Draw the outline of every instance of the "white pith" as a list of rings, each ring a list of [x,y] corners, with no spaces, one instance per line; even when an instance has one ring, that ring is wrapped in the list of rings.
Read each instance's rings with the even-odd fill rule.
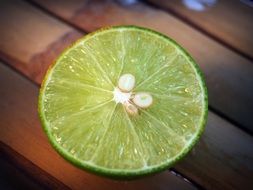
[[[132,92],[123,92],[117,87],[116,86],[113,92],[114,98],[113,98],[116,103],[120,103],[125,104],[123,103],[129,102],[130,98],[132,94]]]

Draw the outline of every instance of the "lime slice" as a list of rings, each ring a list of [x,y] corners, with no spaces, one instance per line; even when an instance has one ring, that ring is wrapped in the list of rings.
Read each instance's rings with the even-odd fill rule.
[[[182,158],[193,147],[203,130],[207,115],[207,91],[200,70],[191,57],[175,42],[169,38],[152,30],[133,26],[121,26],[103,29],[90,34],[81,39],[61,54],[54,64],[48,71],[41,88],[39,100],[39,111],[42,123],[52,145],[63,157],[79,167],[95,173],[108,176],[129,178],[153,173],[166,169]]]

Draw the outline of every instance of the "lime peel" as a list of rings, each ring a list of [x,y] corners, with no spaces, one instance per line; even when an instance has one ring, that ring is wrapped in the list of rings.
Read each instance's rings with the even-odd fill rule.
[[[39,112],[43,127],[49,138],[51,144],[64,158],[79,167],[97,174],[119,178],[132,178],[149,174],[164,170],[174,164],[188,153],[196,143],[203,131],[207,117],[207,91],[201,71],[189,54],[173,40],[152,30],[134,26],[121,26],[102,29],[90,34],[76,42],[73,46],[64,51],[48,71],[41,86],[39,98]],[[123,51],[124,60],[118,61],[123,64],[118,67],[113,62],[110,68],[116,70],[115,77],[111,76],[101,58],[93,51],[86,51],[88,47],[98,48],[96,52],[104,53],[99,46],[103,44],[99,42],[107,38],[113,42],[114,37],[119,37],[118,44],[124,43],[121,49],[116,43],[111,43],[117,48],[113,51],[113,46],[108,45],[110,52]],[[124,102],[133,103],[134,94],[140,92],[154,94],[155,103],[145,110],[140,108],[137,115],[131,116],[124,108]],[[115,100],[115,91],[119,73],[131,73],[135,77],[136,87],[132,88],[126,98],[117,102]],[[172,87],[162,88],[169,84],[162,81],[169,79],[172,84],[176,83],[177,75],[170,75],[175,71],[182,80],[187,79],[189,86],[184,86],[183,90]],[[101,107],[87,111],[82,114],[75,114],[80,107],[89,109],[103,102],[107,102]],[[92,55],[84,62],[80,62],[80,50]],[[170,49],[175,56],[171,57],[165,65],[161,65],[163,56],[169,57]],[[185,101],[186,105],[190,105],[189,102],[199,102],[193,107],[180,107],[179,101]],[[67,84],[61,86],[59,82],[63,77],[67,80],[74,81],[74,85]],[[145,39],[149,43],[146,46],[147,54],[138,47],[138,43],[145,43]],[[170,109],[177,109],[181,112],[168,112],[167,105],[170,101],[174,103],[169,106]],[[139,54],[139,66],[131,57]],[[96,150],[96,145],[100,146],[100,150],[96,155],[88,156]],[[140,73],[135,73],[134,66],[142,68]],[[154,43],[159,43],[155,46],[156,53],[150,52]],[[85,84],[88,88],[81,88],[76,82]],[[80,75],[80,66],[86,74]],[[168,72],[168,68],[170,72],[165,75],[161,75],[164,71]],[[90,77],[88,71],[93,73],[94,78]],[[65,66],[71,66],[71,71],[67,70]],[[148,76],[144,73],[149,71],[153,71]],[[56,118],[61,118],[60,120],[63,124],[58,123]],[[146,60],[145,65],[141,64],[141,60]],[[75,62],[71,61],[75,52]],[[168,94],[167,89],[171,89],[172,94]],[[96,61],[93,66],[89,60]],[[167,118],[163,117],[163,112],[167,114]],[[189,115],[183,118],[181,113]],[[105,155],[112,150],[113,154]],[[162,56],[156,55],[164,51]],[[151,85],[158,80],[156,86]],[[82,53],[82,57],[89,56]],[[188,108],[192,112],[184,111]],[[106,132],[101,125],[107,128]],[[158,75],[163,80],[159,81]],[[191,87],[196,87],[195,92]],[[151,61],[147,62],[147,56]],[[172,121],[170,117],[176,117]],[[132,125],[130,131],[128,125]],[[72,118],[67,116],[73,114]],[[103,137],[101,142],[99,136]],[[95,131],[96,136],[92,137]],[[182,71],[185,75],[180,75]],[[188,77],[187,73],[192,73]],[[174,99],[173,97],[183,97]],[[72,104],[67,104],[73,100]],[[112,55],[117,58],[116,54]],[[93,158],[91,163],[90,158]]]

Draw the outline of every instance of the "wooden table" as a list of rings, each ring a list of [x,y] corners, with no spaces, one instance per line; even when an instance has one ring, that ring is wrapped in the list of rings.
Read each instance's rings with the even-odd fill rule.
[[[11,176],[0,184],[8,189],[15,189],[23,186],[27,189],[178,189],[253,189],[253,45],[253,8],[237,0],[228,1],[220,0],[203,11],[198,11],[187,8],[181,1],[152,0],[139,2],[135,1],[104,1],[96,0],[92,1],[74,0],[69,1],[31,0],[27,1],[15,0],[8,1],[2,0],[0,4],[0,144],[0,166],[1,176]],[[63,49],[82,36],[96,29],[104,26],[121,24],[136,25],[152,28],[173,38],[188,50],[197,61],[204,73],[209,91],[209,114],[207,126],[204,134],[194,150],[184,159],[175,165],[172,169],[153,176],[131,181],[117,181],[95,176],[76,168],[64,160],[51,148],[39,122],[37,111],[37,102],[40,83],[48,67]],[[2,181],[6,179],[1,177]]]

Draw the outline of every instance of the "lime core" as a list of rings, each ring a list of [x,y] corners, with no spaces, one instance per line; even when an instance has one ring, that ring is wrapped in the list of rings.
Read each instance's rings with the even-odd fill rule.
[[[129,114],[134,115],[138,114],[138,107],[141,108],[147,108],[152,104],[153,100],[151,95],[147,93],[134,93],[131,91],[134,87],[135,81],[135,77],[131,74],[124,74],[119,78],[118,87],[117,86],[114,90],[114,101],[117,103],[122,103],[124,107],[124,108]]]

